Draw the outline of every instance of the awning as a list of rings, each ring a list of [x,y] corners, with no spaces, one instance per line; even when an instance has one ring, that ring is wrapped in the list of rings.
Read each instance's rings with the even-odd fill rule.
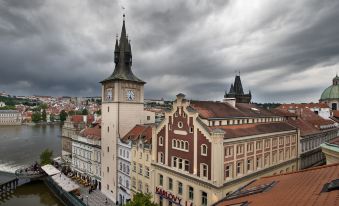
[[[69,192],[73,191],[81,187],[72,180],[63,174],[61,173],[59,174],[53,175],[52,178],[56,184],[57,183],[64,191]]]
[[[43,170],[50,176],[60,173],[61,172],[52,165],[49,164],[41,167],[42,169]]]

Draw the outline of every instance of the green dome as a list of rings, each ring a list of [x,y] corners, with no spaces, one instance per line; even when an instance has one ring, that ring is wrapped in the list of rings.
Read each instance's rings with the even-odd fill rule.
[[[339,85],[333,85],[325,89],[321,96],[321,99],[319,100],[326,100],[335,99],[339,99]]]

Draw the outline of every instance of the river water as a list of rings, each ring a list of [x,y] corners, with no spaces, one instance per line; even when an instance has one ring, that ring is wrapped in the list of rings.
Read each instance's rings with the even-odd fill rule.
[[[39,161],[39,157],[42,151],[47,148],[53,150],[53,156],[61,156],[61,127],[58,125],[47,125],[29,126],[23,125],[21,126],[0,126],[0,182],[4,181],[9,177],[2,172],[13,173],[18,168],[34,163],[35,161]],[[55,206],[62,206],[62,204],[48,189],[42,182],[34,182],[18,187],[12,195],[4,200],[0,200],[0,205],[9,206]]]

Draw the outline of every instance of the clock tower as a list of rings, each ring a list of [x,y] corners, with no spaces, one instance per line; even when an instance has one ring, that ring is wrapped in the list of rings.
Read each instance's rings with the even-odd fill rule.
[[[101,187],[101,191],[115,203],[117,200],[117,164],[118,148],[117,150],[118,138],[122,137],[137,124],[141,124],[144,110],[144,84],[146,83],[134,75],[131,69],[132,65],[132,56],[131,45],[126,34],[125,21],[125,16],[124,14],[120,40],[116,39],[114,55],[115,68],[112,75],[100,82],[102,85],[102,111],[101,144],[102,151],[101,168],[102,174]]]

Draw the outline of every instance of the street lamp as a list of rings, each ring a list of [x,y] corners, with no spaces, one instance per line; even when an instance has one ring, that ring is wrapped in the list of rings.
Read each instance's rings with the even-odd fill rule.
[[[88,197],[90,196],[86,195],[87,200],[87,204],[86,205],[88,206],[89,205],[88,202]]]

